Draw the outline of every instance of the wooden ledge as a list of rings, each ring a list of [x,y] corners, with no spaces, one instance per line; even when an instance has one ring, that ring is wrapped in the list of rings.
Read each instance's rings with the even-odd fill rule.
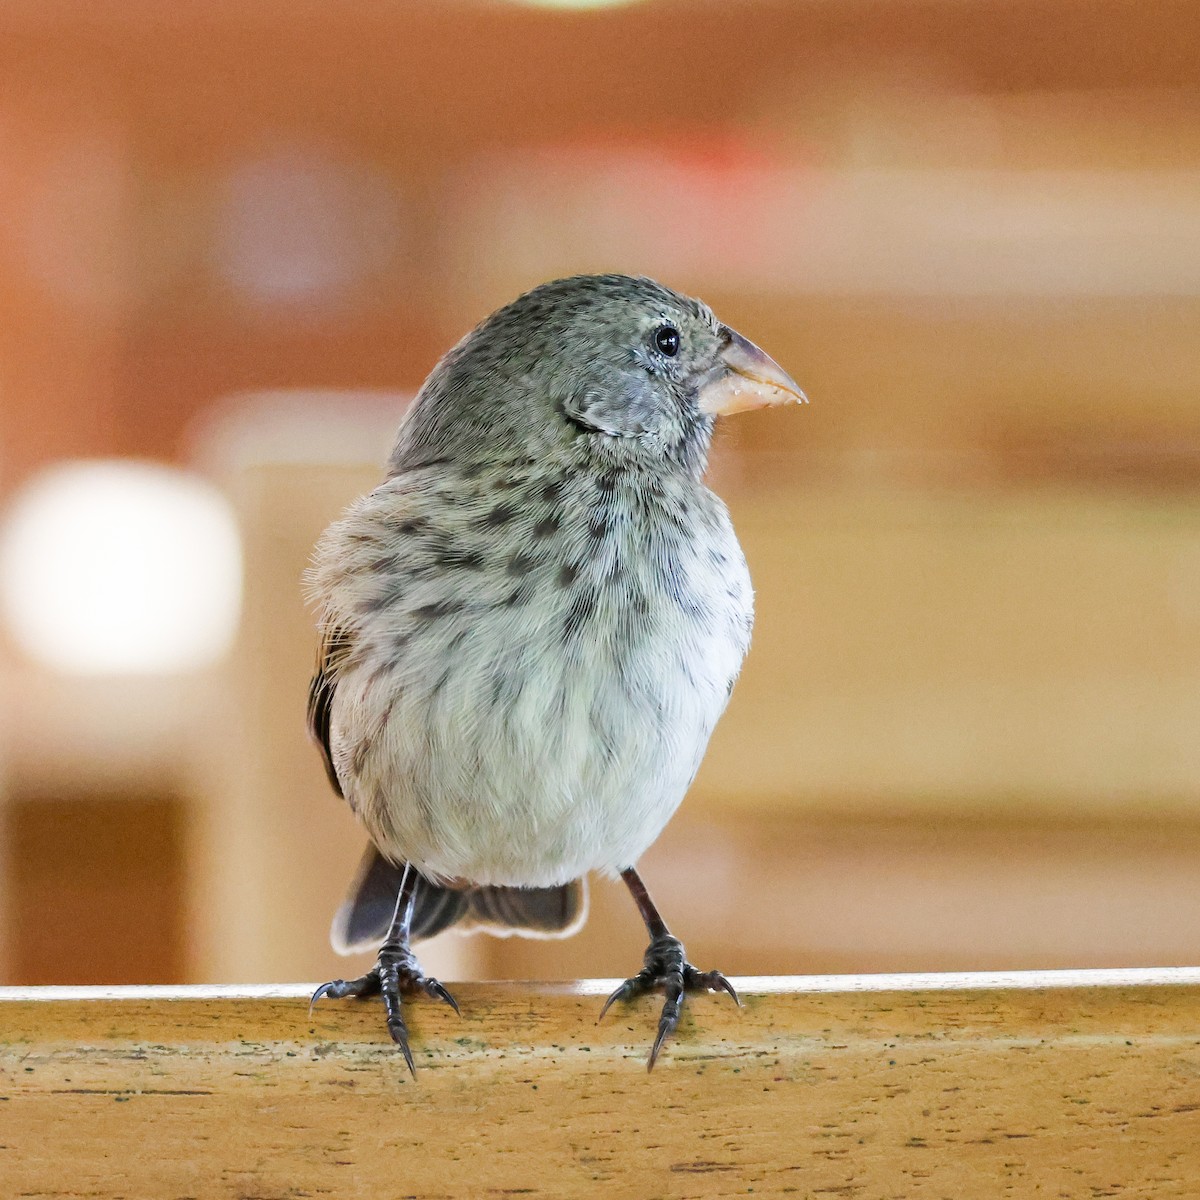
[[[745,1007],[718,996],[691,997],[678,1035],[650,1076],[643,1069],[658,1007],[647,999],[595,1020],[612,980],[569,985],[461,984],[453,988],[464,1015],[420,999],[407,1006],[419,1076],[415,1084],[385,1038],[377,1002],[324,1002],[308,1017],[309,985],[258,987],[0,989],[0,1195],[119,1197],[429,1197],[522,1194],[558,1198],[591,1195],[601,1186],[630,1197],[768,1195],[941,1198],[1192,1194],[1200,1175],[1200,969],[736,980]]]

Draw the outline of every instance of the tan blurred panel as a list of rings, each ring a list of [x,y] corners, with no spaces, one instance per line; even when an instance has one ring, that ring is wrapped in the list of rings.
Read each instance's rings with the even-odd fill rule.
[[[708,297],[723,317],[785,362],[811,399],[807,410],[754,414],[718,430],[714,469],[722,477],[770,478],[778,487],[797,489],[813,483],[859,487],[893,483],[974,488],[1035,482],[1143,489],[1194,487],[1200,479],[1200,409],[1195,400],[1200,373],[1200,345],[1192,334],[1200,320],[1200,301],[1175,297],[974,300],[810,297],[803,300],[747,296],[717,288]]]
[[[315,976],[335,970],[326,935],[334,908],[353,868],[360,840],[348,810],[330,793],[314,749],[306,742],[303,709],[316,648],[311,617],[301,601],[300,578],[316,533],[354,493],[362,472],[337,472],[332,480],[315,471],[293,472],[263,467],[249,469],[230,483],[243,523],[247,569],[243,632],[226,679],[226,708],[213,715],[210,773],[197,812],[194,919],[198,933],[197,979],[258,980]]]
[[[5,845],[7,980],[21,984],[180,983],[187,974],[187,944],[182,903],[187,869],[184,860],[184,810],[175,798],[121,794],[108,796],[68,790],[60,795],[13,796],[6,807],[7,836]]]
[[[697,780],[696,796],[721,807],[751,797],[783,806],[904,807],[915,802],[955,810],[999,803],[1035,811],[1091,812],[1148,806],[1196,812],[1200,770],[1200,509],[1189,500],[1046,490],[973,494],[780,492],[733,496],[731,508],[758,588],[756,630],[747,664]]]

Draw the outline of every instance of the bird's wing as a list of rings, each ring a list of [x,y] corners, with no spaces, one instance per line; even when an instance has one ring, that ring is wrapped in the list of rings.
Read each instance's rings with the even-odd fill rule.
[[[310,736],[321,752],[327,775],[334,790],[340,797],[344,794],[334,766],[330,743],[330,724],[332,703],[335,690],[337,669],[348,650],[349,640],[344,632],[336,628],[330,628],[325,633],[320,644],[316,671],[310,684],[307,711],[307,723]]]

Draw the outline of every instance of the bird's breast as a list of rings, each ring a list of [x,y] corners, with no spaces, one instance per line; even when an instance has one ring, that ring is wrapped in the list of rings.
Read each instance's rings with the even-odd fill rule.
[[[455,530],[444,526],[395,560],[369,590],[358,586],[359,604],[375,608],[362,623],[355,664],[339,683],[334,708],[334,754],[348,794],[380,847],[433,873],[487,883],[550,885],[596,869],[630,866],[657,835],[686,792],[739,669],[748,643],[752,608],[747,568],[722,503],[700,486],[660,491],[596,487],[586,503],[570,504],[572,480],[538,484],[541,501],[485,514]]]

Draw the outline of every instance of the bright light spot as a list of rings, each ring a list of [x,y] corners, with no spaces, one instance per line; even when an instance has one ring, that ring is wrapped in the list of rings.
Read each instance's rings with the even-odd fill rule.
[[[241,596],[241,551],[236,519],[227,501],[215,487],[182,471],[129,460],[68,463],[45,471],[16,497],[0,532],[0,606],[15,641],[31,657],[61,671],[82,673],[165,673],[198,668],[213,662],[229,648],[237,627]]]

